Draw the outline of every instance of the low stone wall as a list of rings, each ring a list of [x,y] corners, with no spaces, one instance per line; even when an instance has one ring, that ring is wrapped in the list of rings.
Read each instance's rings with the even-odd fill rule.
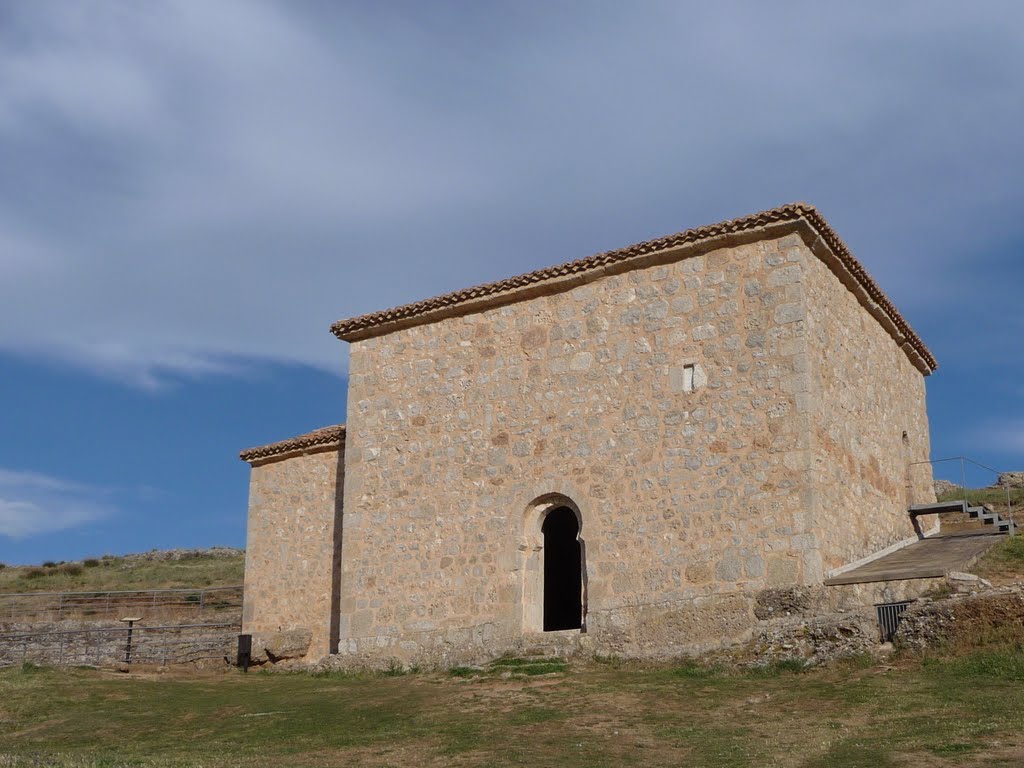
[[[794,617],[808,618],[836,613],[850,613],[867,611],[874,615],[873,605],[914,600],[946,583],[946,577],[929,578],[819,587],[795,587],[764,590],[758,594],[755,607],[755,614],[760,620],[779,619]]]
[[[103,666],[125,663],[127,631],[126,625],[105,622],[62,621],[64,622],[7,624],[0,627],[0,667],[28,663],[62,666],[89,665]],[[153,627],[135,626],[132,633],[131,664],[217,664],[234,663],[237,650],[238,624],[211,624]]]

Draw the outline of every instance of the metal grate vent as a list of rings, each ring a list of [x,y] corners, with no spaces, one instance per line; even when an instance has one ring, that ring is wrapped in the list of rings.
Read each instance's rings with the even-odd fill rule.
[[[878,604],[875,606],[880,630],[880,636],[881,642],[891,642],[898,628],[902,615],[906,609],[913,601],[903,601],[894,603]]]

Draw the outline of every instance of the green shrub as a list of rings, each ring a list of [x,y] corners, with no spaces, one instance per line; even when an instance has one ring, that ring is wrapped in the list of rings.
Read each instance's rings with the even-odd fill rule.
[[[723,670],[719,667],[715,666],[707,666],[696,661],[692,660],[686,660],[679,666],[672,670],[672,676],[690,679],[703,679],[713,677],[722,674]]]
[[[507,672],[517,675],[533,676],[562,672],[567,670],[567,663],[563,658],[553,657],[522,658],[506,656],[495,660],[489,665],[492,671],[499,672]]]
[[[56,567],[57,563],[53,561],[46,561],[42,563],[42,567],[47,568],[52,568]]]
[[[393,677],[402,676],[414,670],[411,669],[407,670],[401,663],[392,658],[387,669],[381,671],[381,674],[386,677]]]
[[[489,663],[491,667],[504,667],[513,668],[527,666],[533,666],[539,664],[565,664],[564,660],[557,657],[544,657],[526,658],[510,656],[503,656]]]
[[[803,659],[795,658],[787,658],[773,661],[764,665],[751,668],[751,672],[754,676],[763,677],[774,677],[784,673],[794,674],[808,671],[807,663]]]
[[[83,566],[87,568],[91,568],[96,567],[100,565],[100,560],[93,558],[88,558],[83,561]]]
[[[46,576],[46,571],[40,568],[33,568],[24,573],[24,578],[29,579],[33,579],[40,578]]]

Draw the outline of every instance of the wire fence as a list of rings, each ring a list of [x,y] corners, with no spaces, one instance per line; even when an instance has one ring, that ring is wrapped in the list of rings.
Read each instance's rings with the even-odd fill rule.
[[[146,612],[149,617],[179,615],[184,611],[196,614],[240,610],[242,605],[243,587],[239,585],[193,589],[165,589],[108,591],[0,593],[0,621],[18,622],[44,620],[58,621],[67,618],[118,618],[126,612]]]
[[[159,665],[213,662],[233,663],[240,622],[203,624],[182,624],[151,626],[127,625],[0,634],[0,667],[29,663],[63,666],[130,664],[154,664]]]

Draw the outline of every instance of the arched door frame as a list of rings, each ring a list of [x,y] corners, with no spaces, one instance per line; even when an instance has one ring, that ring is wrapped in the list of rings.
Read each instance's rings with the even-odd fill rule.
[[[582,605],[581,632],[586,632],[587,606],[587,588],[586,545],[584,537],[584,520],[579,506],[570,497],[557,493],[549,493],[536,498],[527,507],[524,515],[523,540],[520,545],[521,561],[520,571],[523,575],[522,592],[522,632],[527,633],[543,632],[544,618],[543,614],[544,582],[544,540],[542,528],[547,515],[555,509],[568,508],[576,515],[578,526],[577,540],[580,546],[581,562]]]

